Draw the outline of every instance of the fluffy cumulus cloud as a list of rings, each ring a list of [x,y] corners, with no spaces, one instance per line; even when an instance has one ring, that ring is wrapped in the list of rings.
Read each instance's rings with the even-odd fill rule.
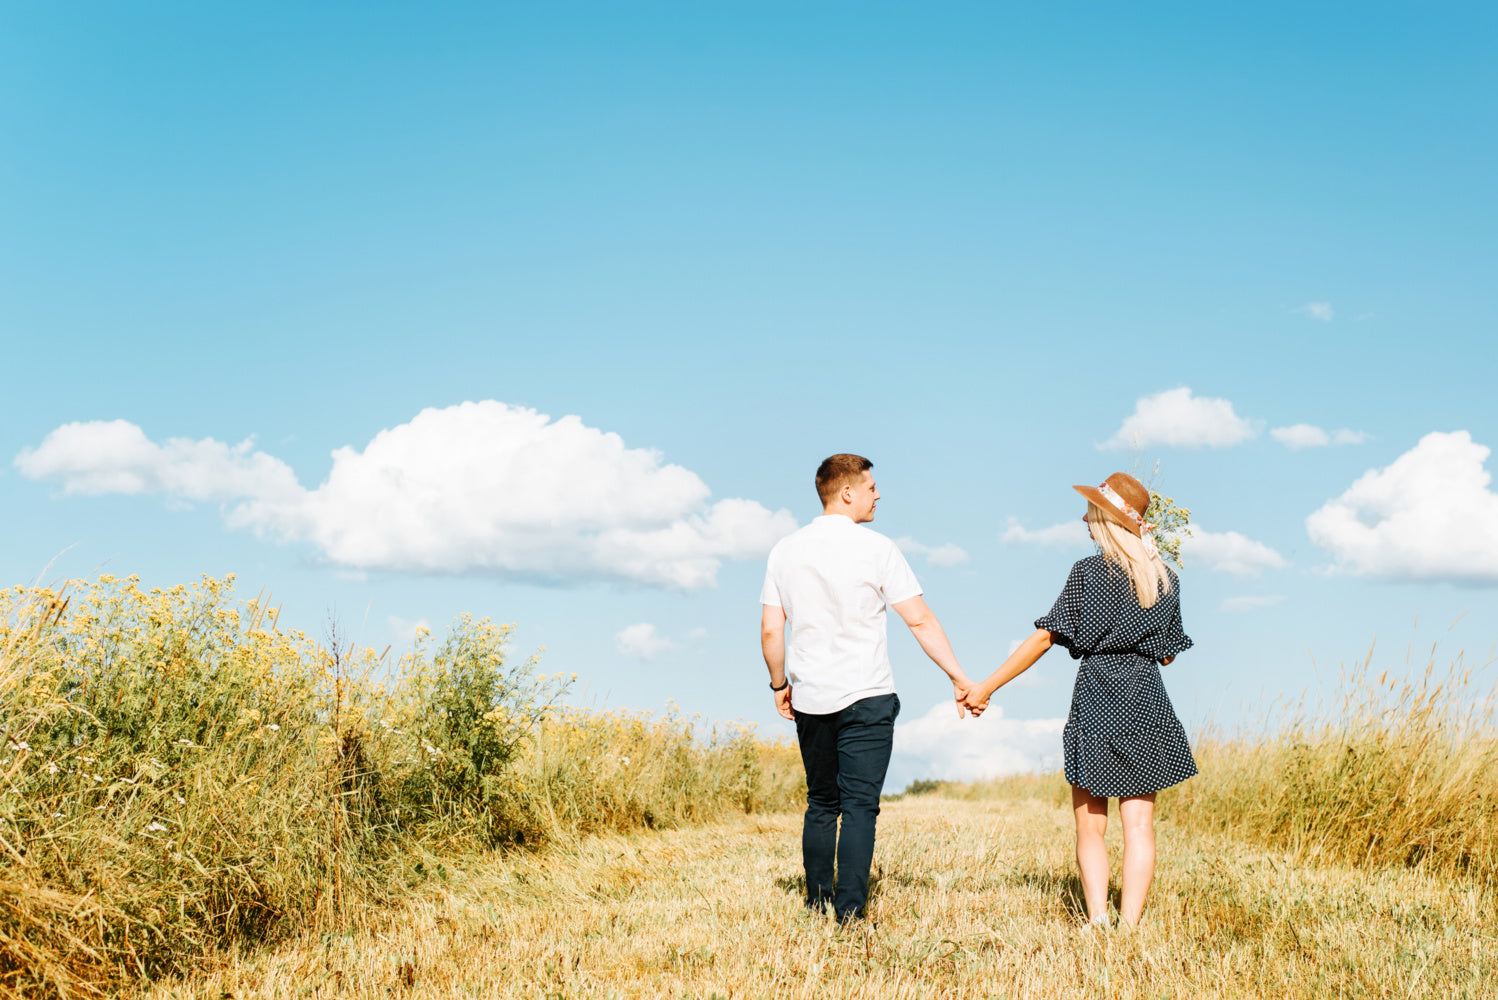
[[[929,546],[909,537],[902,537],[895,540],[898,547],[908,555],[923,557],[929,565],[942,568],[949,568],[969,562],[969,555],[964,549],[952,543],[947,543],[937,546]]]
[[[1059,767],[1062,752],[1061,735],[1064,718],[1019,720],[1005,718],[1002,707],[995,701],[981,718],[958,719],[954,701],[942,701],[920,717],[896,724],[890,786],[895,789],[917,778],[969,781],[1005,774]]]
[[[1029,544],[1066,549],[1086,549],[1093,544],[1086,524],[1078,518],[1036,530],[1026,529],[1016,518],[1010,517],[1000,539],[1008,543]]]
[[[1272,548],[1234,531],[1214,533],[1193,524],[1189,536],[1182,541],[1181,551],[1183,560],[1188,564],[1199,563],[1213,570],[1240,577],[1259,576],[1264,570],[1284,568],[1287,564],[1283,556]]]
[[[1370,470],[1307,518],[1306,527],[1310,540],[1331,553],[1340,569],[1356,574],[1406,580],[1438,580],[1477,585],[1498,585],[1498,496],[1491,488],[1491,474],[1484,468],[1491,449],[1474,441],[1468,431],[1430,433],[1386,468]]]
[[[646,449],[628,448],[618,435],[590,427],[573,415],[554,420],[533,410],[487,401],[423,411],[407,423],[380,432],[361,451],[347,446],[332,453],[332,469],[320,486],[306,489],[284,462],[252,449],[250,441],[232,447],[210,439],[152,441],[136,426],[124,421],[76,423],[54,429],[36,448],[23,450],[14,463],[29,478],[60,482],[65,493],[157,493],[175,501],[222,502],[228,524],[277,538],[312,543],[330,563],[344,568],[432,573],[477,573],[554,583],[604,579],[691,590],[712,586],[723,559],[761,557],[775,541],[797,527],[793,516],[742,498],[709,502],[710,490],[696,474]]]
[[[1114,436],[1098,447],[1105,448],[1141,448],[1156,445],[1180,447],[1228,447],[1248,441],[1257,435],[1259,428],[1251,421],[1237,415],[1231,403],[1224,399],[1194,396],[1188,387],[1180,387],[1138,399],[1133,415],[1126,418]]]
[[[1246,613],[1278,605],[1285,600],[1284,595],[1246,595],[1224,599],[1219,606],[1219,611],[1226,613],[1237,614]]]
[[[1303,423],[1271,429],[1270,434],[1274,439],[1292,450],[1314,447],[1353,445],[1364,443],[1368,436],[1363,432],[1343,428],[1329,433],[1318,426]]]
[[[234,446],[211,439],[170,438],[160,443],[151,441],[138,426],[123,420],[68,423],[55,429],[34,449],[22,449],[13,464],[28,479],[60,481],[65,493],[89,495],[162,493],[180,501],[225,501],[250,496],[288,500],[302,492],[294,472],[283,461],[253,449],[253,438]]]
[[[673,642],[658,633],[654,624],[646,623],[637,623],[623,629],[615,635],[616,647],[620,653],[631,658],[644,661],[652,660],[659,653],[674,646]]]

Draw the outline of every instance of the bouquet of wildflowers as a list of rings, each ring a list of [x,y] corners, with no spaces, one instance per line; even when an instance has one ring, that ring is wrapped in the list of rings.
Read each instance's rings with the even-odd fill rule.
[[[1190,509],[1179,505],[1174,499],[1152,490],[1150,504],[1144,515],[1145,520],[1154,526],[1154,538],[1162,556],[1179,567],[1183,566],[1180,549],[1183,540],[1190,535]]]

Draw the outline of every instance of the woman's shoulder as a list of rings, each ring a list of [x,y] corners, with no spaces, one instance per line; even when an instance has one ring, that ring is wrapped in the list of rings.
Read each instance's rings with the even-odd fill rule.
[[[1099,553],[1076,561],[1071,568],[1069,575],[1069,581],[1089,581],[1108,576],[1108,568],[1105,558]]]
[[[1085,557],[1076,561],[1073,566],[1073,571],[1085,572],[1092,571],[1103,567],[1105,561],[1103,555],[1095,553],[1095,554]]]

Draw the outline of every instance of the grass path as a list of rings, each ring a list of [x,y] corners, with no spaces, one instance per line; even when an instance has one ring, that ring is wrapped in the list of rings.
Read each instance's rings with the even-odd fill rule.
[[[1161,868],[1141,930],[1083,931],[1076,923],[1079,891],[1072,874],[1070,820],[1067,809],[1034,799],[973,801],[924,796],[888,803],[880,820],[872,926],[844,933],[800,907],[799,815],[750,816],[706,827],[636,835],[593,837],[535,855],[494,857],[376,917],[356,932],[235,959],[193,980],[161,983],[141,995],[152,1000],[171,998],[456,997],[1109,997],[1498,997],[1498,920],[1493,893],[1408,870],[1368,871],[1297,866],[1284,857],[1230,842],[1207,842],[1160,825]]]

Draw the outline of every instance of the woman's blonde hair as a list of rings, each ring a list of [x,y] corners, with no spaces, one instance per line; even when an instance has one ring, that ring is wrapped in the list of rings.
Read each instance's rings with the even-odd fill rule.
[[[1085,517],[1091,536],[1099,547],[1106,561],[1116,566],[1127,575],[1141,607],[1151,608],[1161,596],[1170,592],[1172,587],[1171,578],[1163,561],[1158,555],[1150,558],[1141,539],[1106,515],[1098,506],[1089,502]]]

